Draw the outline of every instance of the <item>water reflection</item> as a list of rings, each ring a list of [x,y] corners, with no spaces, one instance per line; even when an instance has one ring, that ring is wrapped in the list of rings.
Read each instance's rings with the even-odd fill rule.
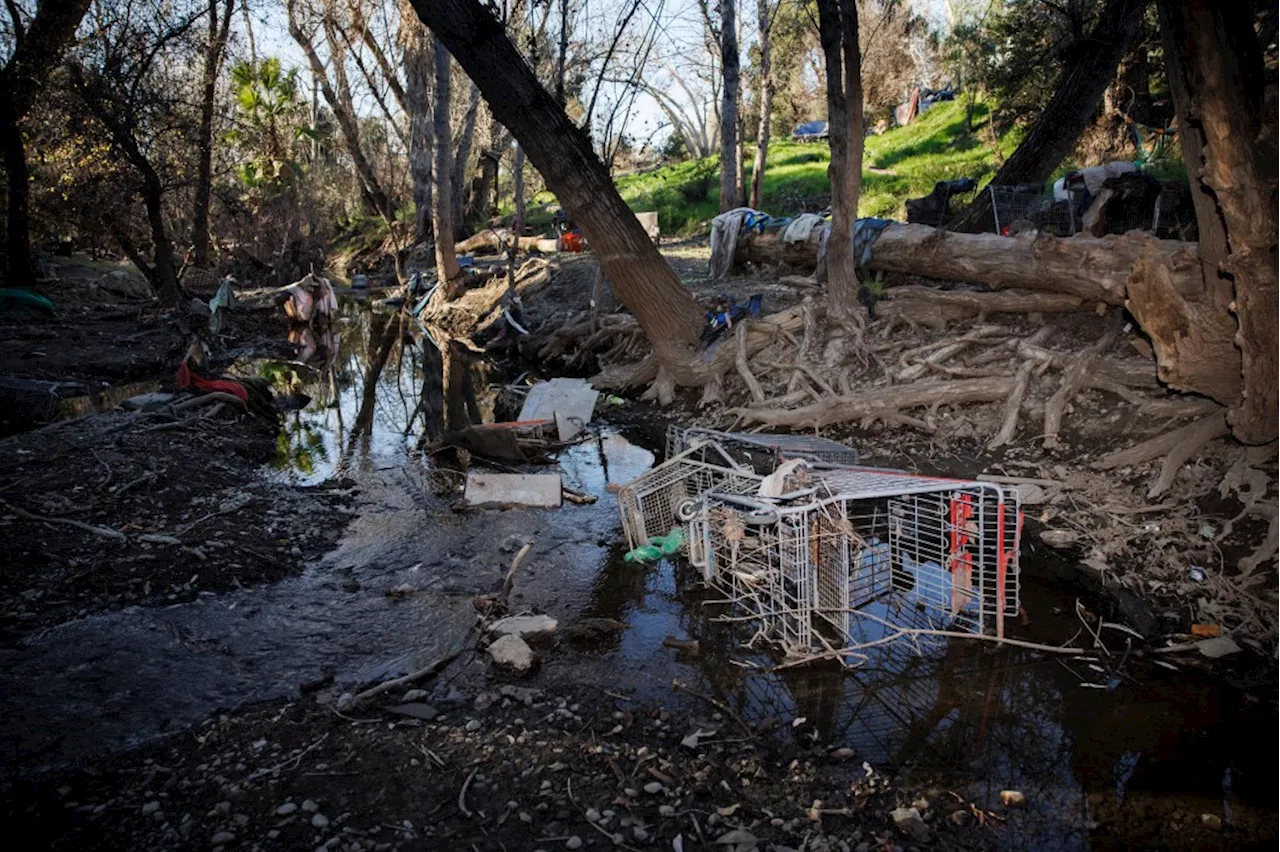
[[[493,366],[468,341],[451,339],[434,329],[420,327],[402,312],[352,300],[344,303],[338,320],[331,329],[293,328],[288,339],[300,349],[293,360],[256,359],[237,365],[237,370],[269,377],[280,395],[304,395],[311,400],[299,409],[284,415],[272,467],[296,484],[309,485],[379,466],[386,467],[407,461],[418,446],[448,431],[493,420],[495,393],[488,387]]]

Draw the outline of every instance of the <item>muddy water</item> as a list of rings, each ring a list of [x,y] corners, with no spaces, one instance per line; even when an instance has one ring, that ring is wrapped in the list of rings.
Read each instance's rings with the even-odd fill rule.
[[[270,475],[303,485],[348,478],[358,487],[357,512],[340,547],[295,579],[166,608],[135,608],[75,621],[0,652],[0,761],[29,770],[62,765],[199,723],[217,710],[297,694],[300,685],[331,677],[342,686],[412,670],[457,643],[474,619],[472,596],[497,586],[516,548],[534,542],[513,594],[515,607],[550,613],[568,624],[587,616],[621,620],[628,629],[584,647],[565,643],[549,654],[535,680],[664,703],[705,721],[713,708],[670,686],[676,678],[754,722],[775,719],[779,737],[797,737],[818,751],[844,745],[854,750],[850,781],[866,770],[944,779],[957,794],[995,810],[1001,790],[1018,790],[1028,797],[1022,817],[993,837],[1008,848],[1092,848],[1102,830],[1207,815],[1243,821],[1264,814],[1275,832],[1275,710],[1214,682],[1136,661],[1120,641],[1086,660],[1045,661],[1039,654],[954,641],[886,646],[853,671],[819,667],[763,672],[778,662],[764,651],[742,648],[751,635],[739,624],[716,620],[726,609],[696,592],[685,567],[666,562],[649,568],[622,561],[615,501],[606,486],[635,477],[654,457],[606,424],[598,437],[563,452],[559,460],[567,485],[599,497],[597,504],[557,509],[451,512],[448,474],[415,451],[420,436],[491,418],[503,408],[495,387],[515,378],[446,341],[439,344],[388,314],[349,304],[335,334],[305,339],[304,363],[254,362],[240,368],[275,376],[282,388],[312,399],[288,418]],[[1072,597],[1063,590],[1027,581],[1022,592],[1031,623],[1016,630],[1031,641],[1062,644],[1077,632]],[[688,658],[662,645],[665,637],[698,639],[700,654]],[[386,593],[397,588],[413,592],[397,600]]]

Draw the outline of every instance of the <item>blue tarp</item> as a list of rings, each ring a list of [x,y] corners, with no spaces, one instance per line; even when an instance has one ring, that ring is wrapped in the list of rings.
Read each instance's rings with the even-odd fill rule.
[[[829,132],[829,122],[824,120],[822,121],[812,121],[799,125],[793,132],[793,137],[826,137]]]

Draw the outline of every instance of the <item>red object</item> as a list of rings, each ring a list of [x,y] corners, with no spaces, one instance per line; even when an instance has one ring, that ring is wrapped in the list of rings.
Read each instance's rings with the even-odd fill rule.
[[[210,379],[204,378],[192,372],[184,361],[179,366],[176,373],[176,388],[181,389],[193,387],[202,392],[222,392],[232,394],[241,400],[244,404],[248,405],[248,392],[242,383],[229,379]]]
[[[579,253],[585,250],[585,241],[579,232],[573,231],[564,233],[561,237],[561,250],[568,252]]]

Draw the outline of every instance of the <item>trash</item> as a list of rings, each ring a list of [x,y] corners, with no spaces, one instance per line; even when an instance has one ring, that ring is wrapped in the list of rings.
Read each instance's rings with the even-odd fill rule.
[[[668,635],[663,640],[662,646],[676,650],[681,654],[692,656],[698,656],[700,653],[700,644],[698,640],[694,639],[680,639],[674,636]]]
[[[1219,636],[1212,638],[1206,639],[1198,643],[1197,648],[1202,655],[1211,659],[1215,659],[1240,652],[1241,648],[1228,636]]]
[[[226,316],[226,311],[235,306],[234,279],[228,276],[221,283],[214,297],[209,300],[208,305],[210,313],[209,324],[210,333],[219,334]]]
[[[555,632],[558,626],[558,621],[550,615],[531,615],[509,616],[501,619],[489,626],[488,631],[496,636],[515,635],[527,640],[531,638],[546,636]]]
[[[554,508],[558,508],[563,500],[560,474],[498,474],[483,472],[471,472],[467,478],[464,500],[471,505],[498,504],[507,504]]]
[[[745,305],[738,304],[735,300],[723,295],[717,296],[711,309],[706,312],[707,323],[702,333],[700,341],[705,347],[713,342],[724,332],[732,327],[734,323],[749,317],[760,318],[762,311],[762,294],[751,295]]]
[[[25,289],[11,288],[2,288],[0,292],[0,312],[23,309],[50,316],[55,314],[55,306],[48,298]]]
[[[128,410],[145,411],[156,411],[175,400],[175,394],[157,391],[138,395],[128,398],[122,403],[122,407]]]
[[[629,562],[637,562],[644,563],[655,562],[663,558],[663,554],[661,549],[652,545],[643,545],[628,552],[624,555],[624,561]]]
[[[674,526],[666,536],[652,537],[648,544],[633,549],[624,556],[624,561],[645,563],[658,561],[664,557],[676,554],[684,547],[685,541],[684,527]]]
[[[1188,570],[1188,576],[1193,582],[1202,583],[1206,580],[1206,573],[1199,565],[1191,565]]]
[[[328,319],[338,315],[338,304],[336,295],[331,284],[327,279],[308,272],[308,275],[286,288],[289,298],[285,303],[286,314],[291,321],[308,324],[319,318]]]
[[[656,244],[659,240],[660,234],[658,216],[658,212],[638,212],[634,214],[650,239]]]
[[[1191,625],[1191,634],[1198,637],[1207,638],[1215,638],[1220,636],[1222,631],[1220,626],[1216,624],[1204,624],[1196,623]]]
[[[900,831],[910,836],[919,843],[928,839],[929,833],[929,828],[924,822],[920,812],[914,807],[901,807],[893,810],[890,815],[896,828]]]
[[[724,277],[731,269],[739,235],[748,216],[763,215],[751,208],[741,207],[717,215],[711,223],[709,273],[711,280],[716,281]]]
[[[352,276],[352,283],[351,285],[353,289],[364,290],[368,288],[368,278],[366,274],[358,273]]]
[[[1014,790],[1002,790],[1000,793],[1000,801],[1006,807],[1012,807],[1024,804],[1026,798],[1024,793]]]
[[[733,846],[732,852],[752,852],[758,847],[759,841],[752,833],[744,829],[735,829],[726,833],[715,840],[715,844],[725,846]]]
[[[1066,549],[1075,545],[1079,538],[1079,534],[1071,530],[1043,530],[1040,535],[1042,540],[1048,545],[1056,549]]]
[[[499,638],[489,645],[487,650],[496,664],[509,667],[519,671],[527,671],[532,667],[534,660],[534,653],[525,640],[516,635],[506,635]]]
[[[814,229],[826,226],[826,220],[823,216],[811,213],[804,213],[794,218],[783,230],[780,236],[780,241],[785,245],[803,242],[807,241]]]
[[[694,749],[698,748],[702,739],[708,739],[712,737],[716,734],[715,729],[709,732],[698,728],[692,733],[682,738],[681,745],[686,748]],[[722,809],[722,816],[731,816],[732,812],[725,814]]]
[[[557,378],[534,385],[529,391],[519,416],[519,421],[556,421],[560,442],[572,441],[590,421],[600,394],[584,380],[571,378]]]
[[[672,423],[667,432],[667,457],[671,458],[701,443],[712,441],[724,448],[746,455],[762,451],[768,453],[777,463],[796,458],[805,459],[815,464],[850,466],[858,464],[859,455],[856,449],[832,440],[816,436],[800,434],[778,434],[754,432],[725,432],[700,427],[680,428]]]

